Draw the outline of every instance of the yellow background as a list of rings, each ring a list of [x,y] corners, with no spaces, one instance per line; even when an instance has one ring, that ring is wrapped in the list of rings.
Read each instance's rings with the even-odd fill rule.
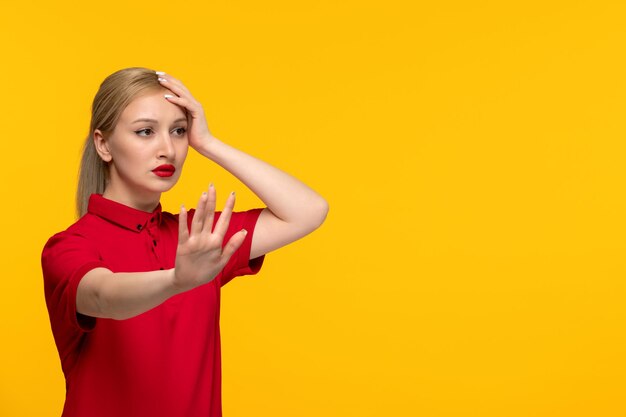
[[[79,150],[88,129],[90,104],[101,81],[112,72],[128,66],[144,66],[167,72],[182,80],[204,105],[210,128],[218,138],[299,178],[326,198],[331,208],[325,224],[312,235],[268,255],[259,276],[238,278],[222,290],[223,390],[224,416],[498,416],[626,416],[626,383],[625,184],[626,8],[618,1],[329,1],[269,1],[226,2],[38,1],[3,2],[0,11],[1,222],[0,335],[0,416],[60,416],[64,397],[64,381],[46,313],[39,256],[48,237],[72,224]],[[209,181],[216,183],[220,208],[228,191],[237,190],[237,210],[260,207],[264,204],[229,173],[192,151],[179,184],[161,199],[165,209],[173,212],[181,202],[193,207]]]

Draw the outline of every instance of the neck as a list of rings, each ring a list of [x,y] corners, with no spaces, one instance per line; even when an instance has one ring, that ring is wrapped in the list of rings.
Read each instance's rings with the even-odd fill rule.
[[[108,185],[103,193],[103,197],[135,209],[147,212],[153,212],[159,204],[161,193],[149,193],[149,195],[145,195],[131,194],[120,191],[109,185]]]

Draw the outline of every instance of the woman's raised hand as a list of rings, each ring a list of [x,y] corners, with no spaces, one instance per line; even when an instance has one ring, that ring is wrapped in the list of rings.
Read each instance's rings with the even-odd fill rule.
[[[173,93],[165,95],[165,99],[181,107],[186,110],[188,122],[188,134],[189,146],[198,151],[209,144],[215,139],[209,129],[202,105],[194,97],[186,86],[179,80],[161,71],[157,72],[159,83]]]
[[[234,193],[230,194],[213,231],[214,214],[216,202],[216,189],[211,185],[208,190],[201,196],[189,230],[187,224],[187,213],[184,207],[181,207],[179,219],[179,237],[175,263],[174,280],[174,286],[179,293],[209,282],[223,269],[232,255],[242,244],[247,233],[245,229],[233,234],[222,251],[222,243],[229,224],[235,201]]]

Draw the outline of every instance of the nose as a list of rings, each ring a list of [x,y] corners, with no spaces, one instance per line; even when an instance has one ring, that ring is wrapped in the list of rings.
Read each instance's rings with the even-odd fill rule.
[[[163,158],[167,160],[173,160],[175,156],[175,148],[172,139],[168,133],[160,135],[159,140],[158,157]]]

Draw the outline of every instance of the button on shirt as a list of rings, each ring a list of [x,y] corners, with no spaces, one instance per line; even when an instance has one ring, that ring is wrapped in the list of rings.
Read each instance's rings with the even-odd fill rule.
[[[52,330],[66,380],[66,396],[63,417],[86,416],[182,417],[194,416],[221,417],[221,361],[219,324],[220,288],[234,277],[259,273],[265,256],[249,260],[251,241],[257,219],[263,208],[233,213],[223,242],[224,246],[233,234],[242,229],[248,231],[242,246],[234,253],[225,267],[211,282],[170,298],[157,307],[130,319],[118,320],[89,317],[76,312],[76,289],[82,277],[90,270],[100,267],[116,272],[142,272],[174,268],[178,238],[178,216],[161,210],[160,203],[152,213],[135,209],[105,198],[99,194],[92,194],[89,201],[88,212],[69,228],[51,237],[42,251],[42,266],[45,294]],[[192,208],[188,214],[188,227],[195,212]],[[221,213],[215,212],[214,225]]]

